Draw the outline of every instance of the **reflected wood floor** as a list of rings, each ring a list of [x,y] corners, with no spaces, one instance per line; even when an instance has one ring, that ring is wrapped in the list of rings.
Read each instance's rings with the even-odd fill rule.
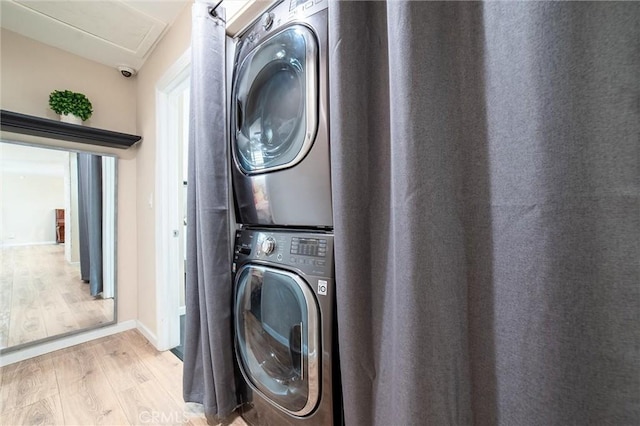
[[[113,319],[113,299],[94,298],[89,292],[89,286],[81,280],[79,266],[69,265],[64,256],[64,245],[41,245],[8,247],[0,249],[0,348],[16,345],[109,322]]]
[[[159,352],[135,329],[96,340],[0,368],[0,425],[9,425],[207,425],[201,404],[184,403],[182,397],[182,362],[170,352]],[[226,423],[235,426],[247,426],[240,417],[233,417]]]

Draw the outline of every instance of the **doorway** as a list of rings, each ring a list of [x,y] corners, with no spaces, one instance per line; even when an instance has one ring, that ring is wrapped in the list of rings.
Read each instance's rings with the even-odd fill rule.
[[[156,230],[157,242],[156,257],[157,299],[157,349],[162,350],[171,350],[181,358],[184,338],[186,248],[186,215],[187,163],[189,120],[190,80],[190,50],[187,50],[167,72],[157,85],[156,96],[157,114],[156,191],[157,208],[156,213]]]

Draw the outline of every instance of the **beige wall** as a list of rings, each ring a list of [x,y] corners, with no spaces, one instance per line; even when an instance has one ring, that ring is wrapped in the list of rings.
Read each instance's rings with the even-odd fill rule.
[[[85,125],[128,133],[136,133],[136,102],[135,81],[123,78],[117,70],[40,43],[2,28],[0,41],[1,45],[2,66],[0,102],[3,108],[17,112],[53,119],[59,118],[48,106],[49,94],[54,90],[68,90],[84,93],[92,103],[94,112],[91,118],[86,121]]]
[[[0,36],[0,105],[2,109],[53,119],[58,118],[48,107],[49,93],[54,90],[68,89],[86,94],[93,104],[94,114],[84,125],[128,133],[136,133],[136,79],[125,79],[114,69],[37,42],[12,32],[2,29]],[[119,155],[118,165],[117,266],[118,322],[137,318],[137,250],[136,227],[136,148],[122,150],[37,138],[37,143],[95,152]],[[3,132],[3,137],[12,136]]]
[[[137,204],[138,286],[139,291],[138,306],[138,321],[156,336],[158,335],[157,324],[157,290],[155,268],[156,242],[155,227],[156,137],[156,86],[170,67],[179,59],[190,46],[191,26],[191,5],[188,4],[146,62],[137,75],[137,108],[138,132],[144,137],[144,142],[140,147],[137,157],[137,184],[138,200]]]

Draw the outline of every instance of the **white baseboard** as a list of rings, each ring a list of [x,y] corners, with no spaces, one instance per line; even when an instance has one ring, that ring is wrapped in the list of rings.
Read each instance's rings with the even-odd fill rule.
[[[51,245],[57,245],[56,241],[43,241],[41,242],[33,242],[15,243],[11,243],[3,242],[0,246],[0,247],[5,248],[17,247],[28,246]]]
[[[137,328],[150,343],[157,349],[159,348],[157,336],[148,329],[142,322],[138,321],[137,322]]]
[[[62,349],[114,334],[137,328],[138,322],[135,320],[130,320],[111,325],[82,333],[60,338],[47,342],[28,347],[4,354],[0,354],[0,367],[4,366],[42,355]]]

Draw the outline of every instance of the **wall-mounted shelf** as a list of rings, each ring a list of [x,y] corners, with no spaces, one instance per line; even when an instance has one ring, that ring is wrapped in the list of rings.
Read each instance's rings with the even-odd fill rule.
[[[142,140],[141,136],[128,134],[71,124],[49,119],[27,115],[4,110],[0,110],[0,123],[2,131],[12,132],[36,136],[108,147],[125,149],[130,147]]]

